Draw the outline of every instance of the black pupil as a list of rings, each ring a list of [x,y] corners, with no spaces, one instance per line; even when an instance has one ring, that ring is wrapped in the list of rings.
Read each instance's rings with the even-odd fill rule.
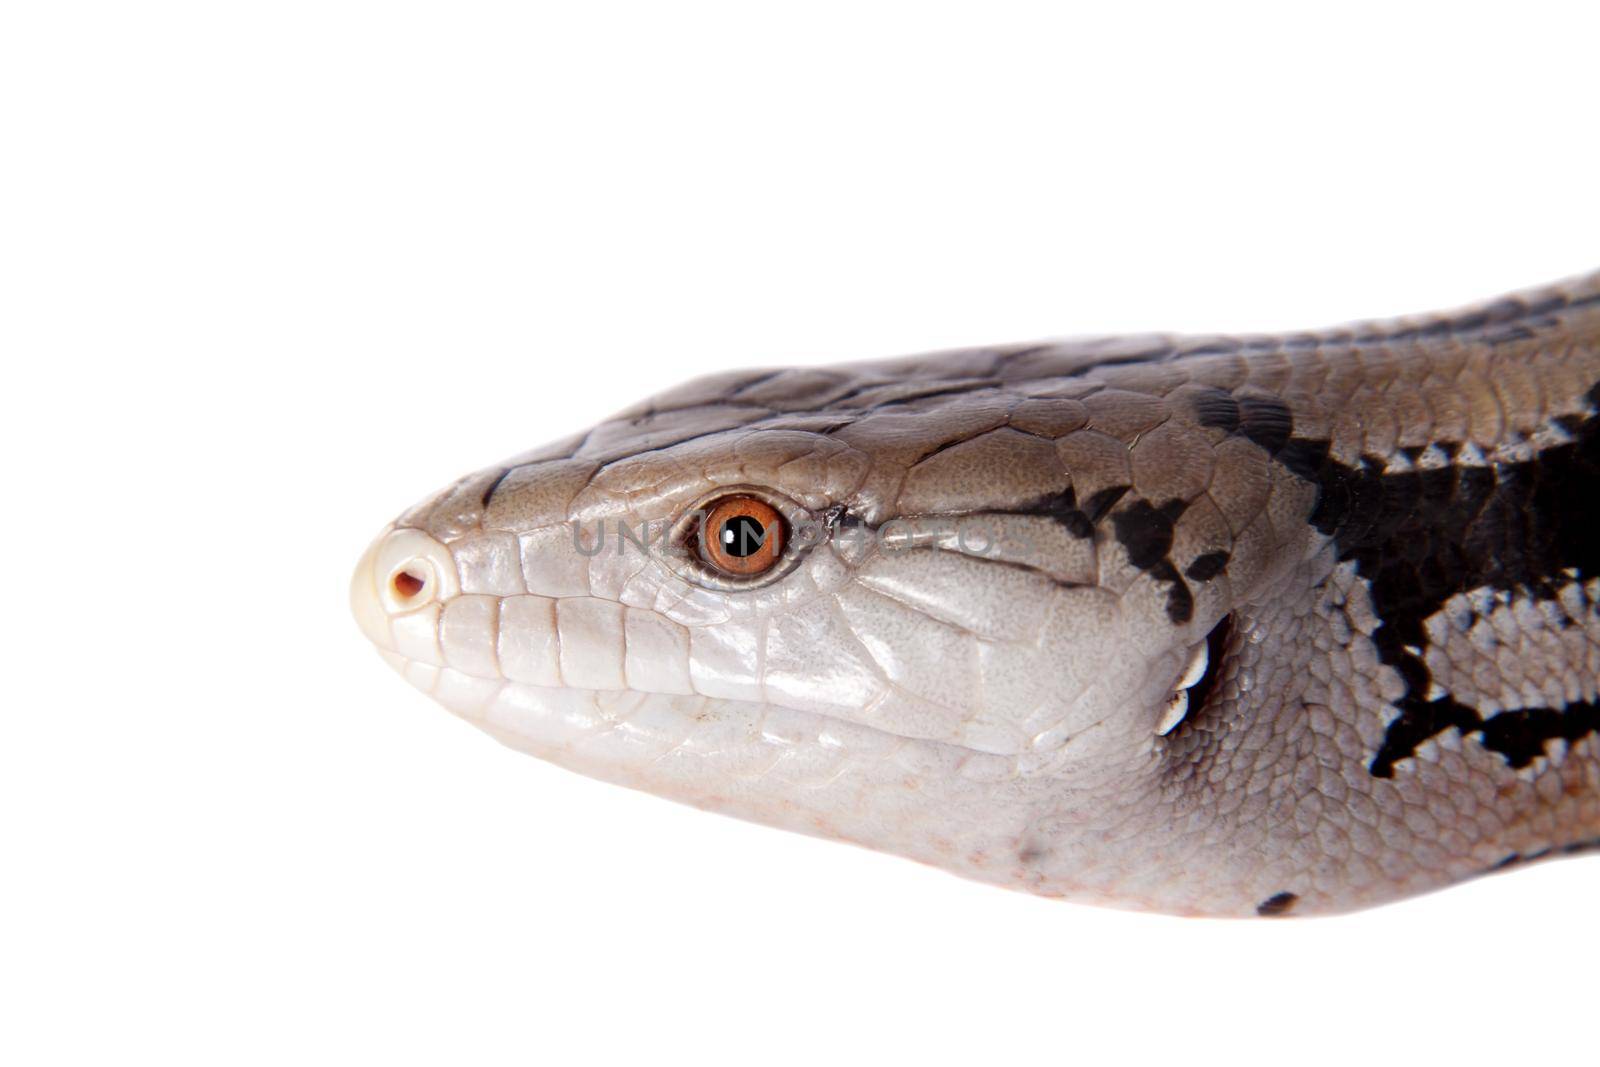
[[[760,550],[765,540],[766,532],[762,524],[752,517],[745,515],[738,515],[727,520],[721,525],[720,536],[723,549],[731,555],[740,558],[747,557]]]

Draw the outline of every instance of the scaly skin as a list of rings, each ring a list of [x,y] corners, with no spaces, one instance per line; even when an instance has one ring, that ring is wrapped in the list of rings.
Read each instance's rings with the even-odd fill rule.
[[[1373,905],[1600,839],[1600,537],[1600,274],[1454,315],[1275,338],[1141,337],[966,351],[896,361],[720,375],[693,382],[567,440],[471,475],[399,517],[357,566],[351,596],[363,629],[410,682],[507,744],[587,774],[754,820],[904,854],[975,878],[1077,900],[1190,914],[1318,914]],[[792,545],[773,574],[741,583],[717,578],[681,546],[683,515],[734,488],[766,498],[815,543]],[[617,523],[661,534],[648,552],[618,537]]]

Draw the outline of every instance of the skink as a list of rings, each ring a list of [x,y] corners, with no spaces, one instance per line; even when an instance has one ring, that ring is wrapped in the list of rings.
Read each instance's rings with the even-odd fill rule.
[[[574,437],[467,476],[399,517],[367,549],[351,582],[359,625],[405,679],[504,743],[580,772],[752,820],[883,849],[987,881],[1076,900],[1187,914],[1300,915],[1364,908],[1600,839],[1600,274],[1451,314],[1273,337],[1134,337],[988,348],[872,363],[720,374],[676,388]]]

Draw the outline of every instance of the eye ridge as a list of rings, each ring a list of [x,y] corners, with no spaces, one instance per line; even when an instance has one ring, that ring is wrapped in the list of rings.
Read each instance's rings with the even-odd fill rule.
[[[782,559],[787,530],[783,514],[770,504],[752,495],[734,494],[714,501],[707,507],[694,541],[703,562],[721,574],[731,577],[754,577],[767,573]]]

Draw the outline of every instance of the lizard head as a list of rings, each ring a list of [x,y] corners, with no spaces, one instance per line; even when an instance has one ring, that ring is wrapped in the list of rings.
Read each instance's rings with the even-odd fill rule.
[[[1600,736],[1591,653],[1599,591],[1590,522],[1573,516],[1598,490],[1593,280],[1459,314],[1281,338],[1125,338],[704,378],[627,411],[580,436],[470,475],[397,518],[362,556],[351,590],[360,625],[406,679],[503,742],[579,771],[722,812],[907,855],[981,879],[1078,899],[1180,912],[1299,914],[1372,904],[1594,840],[1593,756]]]
[[[739,374],[701,380],[628,411],[577,438],[471,475],[404,514],[369,547],[355,573],[351,597],[364,631],[411,683],[505,743],[583,772],[709,808],[902,853],[988,879],[1068,891],[1036,862],[1047,851],[1080,873],[1092,858],[1061,828],[1082,821],[1085,841],[1103,833],[1108,814],[1144,795],[1159,770],[1161,739],[1187,716],[1189,701],[1221,678],[1230,610],[1238,590],[1264,583],[1284,553],[1273,524],[1271,473],[1258,461],[1259,479],[1215,477],[1217,434],[1174,414],[1173,400],[1080,377],[1070,365],[1041,381],[1031,354],[982,351],[847,368]],[[995,371],[1029,375],[1025,389]]]

